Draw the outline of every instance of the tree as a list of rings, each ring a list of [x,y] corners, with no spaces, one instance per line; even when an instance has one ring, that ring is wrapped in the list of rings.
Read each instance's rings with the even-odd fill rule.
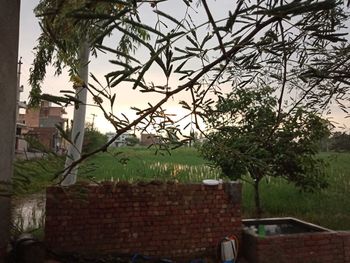
[[[183,12],[179,15],[170,15],[160,8],[170,1],[138,1],[130,2],[117,1],[113,12],[91,7],[92,3],[83,1],[79,7],[62,14],[73,22],[92,25],[101,30],[96,35],[99,40],[116,30],[124,33],[125,37],[140,44],[140,48],[148,51],[148,56],[131,56],[122,50],[95,40],[95,50],[101,50],[116,56],[120,60],[110,60],[114,70],[106,74],[104,81],[94,78],[94,83],[84,83],[105,116],[116,127],[116,135],[109,142],[97,149],[84,155],[65,170],[65,174],[82,161],[98,152],[107,151],[110,144],[123,133],[135,127],[143,131],[154,125],[157,134],[180,133],[178,121],[187,117],[182,116],[178,119],[166,113],[166,103],[180,93],[186,94],[189,99],[180,101],[180,105],[189,112],[187,116],[193,116],[194,125],[200,130],[199,119],[206,114],[205,109],[211,106],[220,94],[238,89],[243,89],[254,83],[265,86],[271,86],[278,93],[276,122],[273,126],[278,127],[290,113],[303,106],[320,111],[326,110],[331,101],[343,102],[338,96],[348,90],[346,82],[349,77],[345,72],[349,64],[348,55],[348,43],[344,36],[343,26],[348,17],[342,4],[334,0],[316,1],[275,1],[269,0],[253,2],[240,0],[229,6],[233,8],[224,17],[216,18],[206,0],[201,0],[196,6],[192,1],[182,0]],[[158,99],[144,108],[133,107],[137,117],[130,121],[127,116],[115,114],[115,99],[120,91],[119,87],[128,87],[145,95],[146,101],[153,97]],[[148,7],[155,16],[155,23],[142,19],[142,13],[137,12],[141,6],[144,13]],[[126,30],[132,26],[149,33],[150,38],[144,41],[135,30]],[[207,17],[202,24],[196,24],[192,17],[197,12]],[[153,68],[162,73],[163,78],[152,79],[149,75]],[[54,24],[65,29],[65,22]],[[54,14],[61,13],[63,9],[55,9]],[[55,34],[50,34],[51,42],[55,39]],[[99,1],[98,3],[110,4],[110,1]],[[101,21],[106,23],[104,27],[98,26]],[[185,141],[191,140],[191,136],[185,136]],[[63,101],[72,99],[68,94]],[[131,11],[131,16],[123,16]],[[282,112],[284,107],[288,112]]]
[[[330,149],[334,151],[338,151],[341,152],[346,151],[350,151],[350,135],[347,134],[343,132],[335,132],[329,140],[330,142]]]
[[[82,150],[83,153],[87,153],[92,151],[97,148],[101,145],[105,144],[105,143],[107,140],[107,136],[101,133],[90,124],[89,123],[85,126],[87,126],[85,129],[85,133],[83,145]]]
[[[124,16],[132,17],[132,11],[134,7],[132,3],[117,4],[108,2],[104,2],[86,3],[86,1],[75,1],[73,2],[44,0],[39,3],[35,10],[36,14],[40,17],[42,31],[36,51],[36,57],[31,70],[30,83],[32,85],[31,96],[31,102],[32,106],[37,105],[41,92],[41,85],[46,73],[46,66],[53,62],[56,69],[56,74],[61,74],[62,67],[69,66],[75,90],[75,97],[71,96],[72,91],[68,91],[68,95],[64,98],[53,97],[49,95],[44,95],[48,100],[56,102],[69,102],[71,99],[75,104],[73,126],[71,132],[71,137],[65,165],[66,171],[63,175],[61,184],[66,185],[75,184],[77,175],[77,166],[71,164],[75,161],[79,160],[82,150],[84,138],[84,131],[87,97],[88,69],[90,48],[96,56],[95,46],[102,43],[104,37],[109,34],[112,27],[110,25],[114,20],[109,19],[112,17],[115,19],[124,19]],[[128,52],[136,47],[132,46],[133,41],[127,36],[122,36],[120,43],[120,50],[124,51],[124,56],[128,56]],[[142,40],[148,37],[140,27],[136,28],[132,25],[128,24],[124,29],[136,32]],[[91,11],[96,12],[91,20],[75,19],[75,16],[81,17],[88,16]]]
[[[139,137],[138,139],[136,136],[137,135],[133,135],[129,137],[128,137],[125,139],[126,141],[127,146],[134,146],[140,143]]]
[[[239,89],[225,97],[220,98],[215,108],[208,109],[207,118],[207,126],[210,127],[210,132],[204,144],[200,147],[200,151],[203,156],[221,169],[224,175],[234,180],[245,179],[246,174],[253,180],[248,183],[254,185],[256,213],[260,216],[262,211],[259,190],[259,186],[262,179],[268,176],[275,177],[281,177],[294,184],[304,190],[309,191],[327,186],[324,169],[325,164],[323,159],[317,157],[319,140],[329,133],[327,122],[314,113],[302,108],[297,108],[288,114],[283,111],[278,111],[278,99],[272,95],[274,90],[269,87],[253,87],[244,89]],[[277,122],[279,112],[283,117],[283,121]]]

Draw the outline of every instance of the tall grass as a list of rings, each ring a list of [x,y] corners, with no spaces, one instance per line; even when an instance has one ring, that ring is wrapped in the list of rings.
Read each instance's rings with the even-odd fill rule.
[[[302,192],[293,185],[280,178],[274,178],[268,181],[264,180],[261,186],[261,196],[263,207],[265,212],[264,216],[294,216],[336,230],[350,230],[350,154],[346,153],[324,153],[320,155],[329,161],[329,166],[326,170],[328,177],[329,187],[323,190],[312,193]],[[247,218],[254,214],[253,193],[253,188],[246,184],[243,184],[243,201],[244,213]]]
[[[156,154],[152,149],[140,148],[122,148],[120,152],[116,150],[109,153],[104,153],[96,156],[84,166],[87,172],[83,174],[83,178],[93,178],[98,181],[104,180],[119,181],[147,181],[156,180],[163,181],[194,182],[200,182],[204,179],[211,178],[218,178],[219,174],[218,170],[208,166],[205,162],[194,149],[186,148],[177,149],[168,153]],[[89,166],[95,169],[86,169]]]

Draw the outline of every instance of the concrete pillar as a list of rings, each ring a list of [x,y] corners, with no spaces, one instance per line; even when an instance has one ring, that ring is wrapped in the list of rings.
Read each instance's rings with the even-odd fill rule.
[[[66,167],[70,166],[74,161],[78,160],[81,156],[82,147],[83,143],[85,127],[86,104],[87,102],[87,89],[84,87],[79,87],[76,91],[76,96],[78,100],[82,102],[77,109],[74,110],[73,121],[71,136],[71,141],[74,142],[74,145],[69,145],[65,166]],[[87,85],[88,81],[88,76],[89,72],[88,67],[89,61],[90,47],[88,41],[83,41],[80,46],[79,67],[79,76]],[[75,166],[69,174],[65,178],[61,183],[63,186],[67,186],[75,184],[77,179],[78,170],[78,166]]]
[[[9,240],[10,209],[11,203],[10,195],[3,194],[11,191],[11,179],[13,172],[13,165],[15,138],[16,114],[17,73],[18,51],[20,0],[0,0],[0,34],[1,38],[0,43],[0,126],[0,187],[3,191],[0,192],[0,262],[4,262],[4,252]]]

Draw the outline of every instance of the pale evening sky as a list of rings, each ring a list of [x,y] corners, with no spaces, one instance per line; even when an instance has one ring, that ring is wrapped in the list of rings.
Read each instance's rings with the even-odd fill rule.
[[[34,58],[33,51],[40,33],[38,22],[34,15],[33,10],[39,0],[21,0],[20,31],[19,56],[21,56],[23,64],[22,67],[21,84],[24,85],[24,91],[21,95],[21,100],[28,100],[30,88],[28,83],[29,73],[29,69]],[[157,98],[152,98],[146,97],[138,92],[125,88],[125,91],[118,92],[116,102],[117,107],[115,112],[122,112],[131,117],[135,116],[130,109],[131,106],[141,107],[147,105],[147,101],[156,101]],[[50,67],[47,73],[46,79],[43,85],[43,92],[58,95],[60,90],[64,90],[71,89],[72,85],[66,72],[59,76],[54,76],[54,70]],[[109,58],[103,55],[97,59],[91,58],[89,71],[102,80],[104,75],[113,70],[112,66],[107,61]],[[113,126],[106,121],[97,107],[87,107],[86,121],[91,122],[93,113],[98,115],[95,119],[95,126],[102,132],[113,131]],[[218,1],[208,1],[212,9],[213,15],[217,19],[225,16],[234,1],[230,0],[222,0]],[[175,113],[179,115],[183,114],[183,110],[176,104],[181,99],[185,99],[190,94],[182,94],[169,102],[167,107],[171,113]],[[183,11],[178,6],[179,0],[171,0],[167,10],[171,15],[181,17]],[[332,112],[332,120],[337,122],[342,126],[347,125],[348,121],[339,109],[335,108]],[[152,70],[149,75],[152,81],[156,79],[162,82],[162,74],[156,70]],[[150,9],[145,11],[146,16],[143,18],[147,20],[152,19]],[[69,119],[72,119],[72,106],[67,109]],[[206,16],[197,15],[198,16],[193,18],[199,21]],[[176,86],[177,82],[175,81],[169,84]],[[135,54],[143,56],[139,52]]]
[[[28,100],[30,88],[28,83],[29,75],[29,70],[34,57],[33,50],[36,44],[36,41],[40,34],[40,29],[38,21],[34,15],[33,11],[39,0],[23,0],[21,4],[20,31],[19,56],[21,56],[23,64],[22,67],[21,84],[24,85],[24,91],[21,95],[21,100]],[[118,92],[116,102],[117,107],[115,112],[122,112],[129,116],[134,117],[133,111],[129,110],[131,106],[142,107],[146,107],[148,102],[157,101],[157,97],[150,98],[149,95],[143,95],[136,91],[122,87],[125,91]],[[43,92],[58,95],[60,90],[64,90],[71,89],[72,85],[69,81],[68,73],[66,72],[59,76],[54,76],[54,70],[50,67],[48,69],[45,81],[42,86]],[[99,54],[98,60],[92,57],[89,68],[90,72],[94,74],[99,80],[103,80],[104,75],[113,70],[113,66],[106,61],[111,58],[103,54]],[[101,132],[113,131],[113,126],[108,121],[104,119],[103,115],[99,109],[95,107],[87,107],[86,121],[92,121],[92,113],[97,114],[95,121],[95,125]],[[177,104],[180,99],[184,99],[189,96],[189,93],[176,97],[167,104],[168,113],[177,113],[179,116],[185,112]],[[183,11],[178,6],[178,0],[171,0],[165,10],[166,10],[174,16],[183,17]],[[225,5],[231,5],[233,1],[225,0],[221,2],[220,8],[213,6],[213,14],[219,16],[222,9],[227,13],[228,8],[225,8]],[[155,69],[148,74],[149,81],[162,81],[163,75]],[[143,19],[150,21],[154,15],[151,8],[146,5]],[[72,119],[72,106],[67,109],[69,119]],[[205,16],[196,16],[199,21]],[[139,52],[135,54],[143,56]],[[176,85],[176,81],[170,84]],[[108,42],[114,41],[111,38]],[[89,100],[91,104],[91,95]]]

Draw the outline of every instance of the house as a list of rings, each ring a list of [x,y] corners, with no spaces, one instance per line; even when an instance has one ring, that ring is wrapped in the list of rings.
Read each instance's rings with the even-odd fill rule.
[[[17,84],[16,105],[16,126],[15,147],[15,154],[19,154],[23,153],[27,151],[27,143],[24,137],[23,132],[23,131],[26,127],[24,121],[20,116],[20,112],[26,109],[26,104],[25,100],[24,102],[20,100],[20,95],[23,91],[23,85],[20,85],[21,65],[22,65],[21,58],[18,63],[17,76]]]
[[[158,136],[154,134],[144,133],[142,133],[141,136],[140,144],[143,146],[150,146],[150,145],[159,143],[159,141],[160,141]]]
[[[62,139],[58,130],[55,126],[59,126],[64,130],[67,119],[62,116],[66,113],[63,107],[57,107],[51,106],[51,103],[47,101],[42,101],[40,108],[27,108],[25,114],[20,115],[20,117],[26,126],[26,130],[22,132],[28,137],[33,138],[37,140],[46,150],[51,150],[57,152],[62,151],[66,148],[64,140]]]
[[[23,86],[20,86],[19,88],[18,86],[17,103],[16,129],[15,146],[15,153],[18,154],[23,153],[28,150],[27,149],[27,143],[24,137],[23,131],[26,129],[25,121],[21,117],[20,111],[24,109],[26,109],[26,103],[19,100],[19,96],[20,92],[23,92]]]
[[[111,147],[124,147],[129,145],[129,139],[137,137],[135,135],[135,134],[126,132],[126,133],[121,134],[110,146]],[[107,132],[109,133],[106,133],[107,139],[109,141],[117,134],[112,132]]]

